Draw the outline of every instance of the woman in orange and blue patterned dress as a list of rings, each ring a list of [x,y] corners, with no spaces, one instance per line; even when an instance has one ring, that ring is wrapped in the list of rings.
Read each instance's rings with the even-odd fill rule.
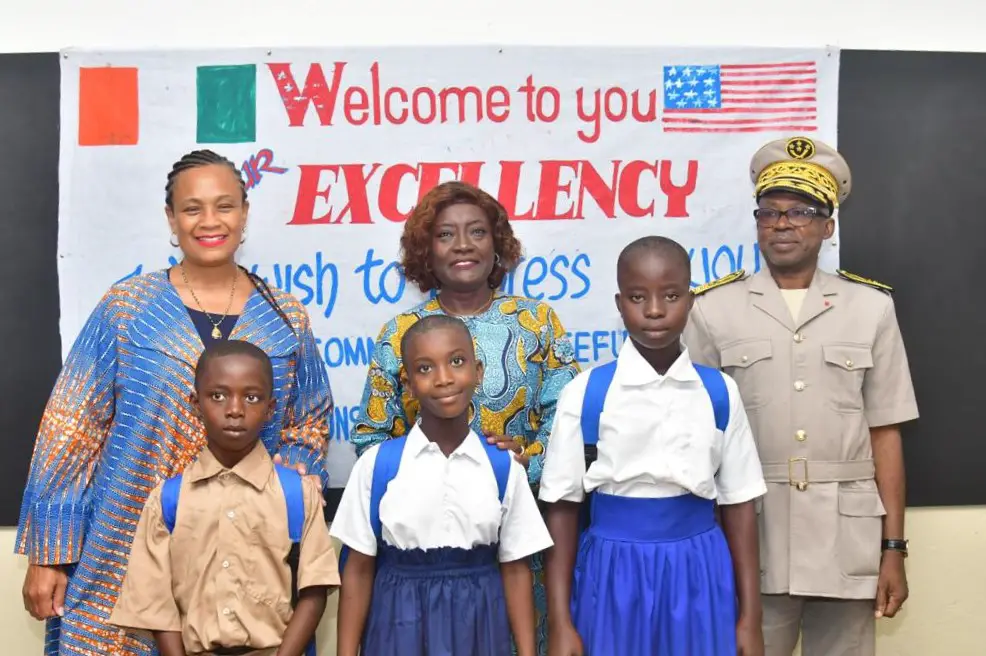
[[[229,338],[249,341],[266,351],[275,366],[276,415],[265,427],[261,438],[275,459],[324,478],[324,459],[333,399],[304,307],[292,296],[270,288],[260,279],[235,264],[234,256],[245,235],[248,206],[243,178],[233,163],[210,151],[194,151],[175,164],[166,183],[166,212],[173,235],[171,244],[182,249],[183,261],[171,269],[132,277],[113,286],[93,311],[66,359],[43,416],[23,500],[15,549],[30,559],[23,589],[25,606],[34,617],[47,620],[45,656],[112,654],[148,656],[158,653],[151,638],[113,628],[107,622],[118,595],[138,519],[149,491],[162,479],[181,471],[204,447],[203,427],[190,405],[195,364],[206,342]],[[232,521],[248,520],[238,515]]]
[[[544,302],[497,292],[506,274],[518,264],[522,249],[512,230],[505,209],[486,192],[461,182],[446,182],[427,192],[406,222],[401,240],[402,266],[405,277],[426,293],[438,291],[434,298],[388,321],[377,339],[361,403],[360,415],[349,436],[359,454],[376,443],[406,434],[418,415],[418,405],[405,385],[399,344],[406,330],[423,316],[448,313],[465,321],[475,341],[477,354],[484,364],[484,378],[473,399],[472,429],[505,447],[515,449],[528,470],[530,483],[536,486],[540,479],[543,455],[552,424],[559,392],[579,371],[572,346],[555,312]],[[533,559],[535,578],[535,608],[538,615],[538,654],[546,654],[546,603],[540,554]]]

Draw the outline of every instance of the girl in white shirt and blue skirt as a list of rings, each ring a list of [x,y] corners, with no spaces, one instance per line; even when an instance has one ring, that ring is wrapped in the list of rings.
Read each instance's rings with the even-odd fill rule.
[[[442,314],[422,318],[403,335],[401,350],[410,389],[420,403],[419,423],[404,437],[388,440],[367,450],[355,464],[330,530],[345,545],[338,625],[338,656],[391,656],[503,656],[512,652],[511,634],[520,656],[535,656],[534,588],[528,558],[552,545],[523,468],[510,453],[488,443],[470,430],[473,394],[483,375],[469,331],[461,320]]]
[[[678,243],[662,237],[646,237],[629,244],[619,256],[617,305],[629,335],[616,361],[581,373],[562,392],[546,455],[539,498],[548,504],[547,524],[555,545],[547,554],[549,649],[560,656],[632,654],[636,656],[755,656],[763,655],[756,514],[752,502],[767,492],[756,447],[735,382],[723,373],[693,364],[680,341],[692,302],[689,254]],[[721,508],[721,527],[716,523],[715,504]]]

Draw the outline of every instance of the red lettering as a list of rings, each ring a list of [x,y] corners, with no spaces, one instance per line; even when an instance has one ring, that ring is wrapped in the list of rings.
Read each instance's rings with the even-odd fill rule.
[[[369,98],[367,92],[362,87],[349,87],[344,96],[344,113],[347,120],[350,124],[357,125],[362,125],[369,120]],[[357,112],[362,112],[362,114],[357,114]]]
[[[507,120],[510,114],[510,98],[508,90],[504,86],[497,85],[489,88],[486,95],[487,99],[487,112],[490,120],[496,123],[501,123]]]
[[[418,123],[427,124],[432,122],[437,115],[436,100],[434,93],[430,88],[422,87],[416,89],[412,95],[412,114]],[[422,114],[420,110],[420,97],[424,97],[429,105],[427,114]]]
[[[499,189],[497,197],[507,212],[509,217],[514,220],[526,220],[534,218],[534,204],[525,212],[520,214],[517,207],[521,169],[524,163],[520,161],[500,161],[501,171]]]
[[[563,191],[571,201],[571,181],[561,185],[560,181],[562,168],[567,168],[577,175],[579,170],[579,161],[558,161],[546,160],[541,162],[541,170],[536,219],[543,220],[574,219],[574,202],[565,212],[558,212],[557,207],[558,196]]]
[[[602,166],[586,160],[545,160],[530,162],[504,160],[499,162],[498,199],[512,220],[581,220],[586,217],[587,203],[594,203],[602,215],[611,219],[620,216],[643,218],[656,216],[656,194],[664,195],[667,205],[665,218],[688,218],[687,203],[697,186],[698,161],[688,161],[685,181],[679,185],[673,181],[672,161],[613,160]],[[396,224],[405,221],[415,204],[429,191],[444,181],[456,179],[479,186],[485,161],[464,162],[442,161],[438,162],[397,163],[387,166],[376,163],[359,163],[299,166],[300,178],[294,212],[289,225],[372,224],[380,217]],[[346,202],[340,211],[341,193],[346,194]],[[526,197],[519,199],[522,186]],[[322,209],[315,208],[321,199]]]
[[[397,203],[399,196],[401,182],[407,176],[411,176],[418,180],[418,168],[403,163],[388,167],[384,172],[381,179],[379,194],[379,207],[381,215],[386,219],[393,222],[403,222],[411,211],[403,212],[398,208]]]
[[[585,218],[583,209],[586,194],[589,194],[606,217],[615,219],[615,209],[621,160],[613,160],[612,165],[612,176],[611,181],[605,181],[593,165],[589,161],[582,162],[579,183],[578,204],[576,212],[577,218]]]
[[[690,160],[688,165],[686,182],[681,186],[675,186],[671,179],[671,168],[672,162],[668,160],[661,160],[660,186],[668,201],[665,217],[670,218],[685,218],[689,216],[686,206],[687,198],[695,191],[698,169],[698,161]]]
[[[406,92],[400,88],[389,88],[384,95],[384,112],[388,120],[392,123],[398,125],[403,124],[408,119],[408,111],[406,107],[402,107],[399,114],[395,116],[391,111],[391,97],[396,94],[400,97],[400,101],[406,106],[408,99]]]
[[[429,191],[442,182],[441,175],[444,170],[453,173],[453,178],[458,175],[460,166],[456,163],[450,162],[437,162],[435,163],[423,163],[419,164],[418,169],[419,173],[418,178],[420,182],[418,200],[419,202]]]
[[[321,198],[327,202],[332,183],[326,185],[324,189],[319,189],[319,183],[323,172],[334,173],[338,182],[338,165],[299,165],[300,173],[300,178],[294,213],[287,225],[304,225],[333,223],[331,206],[325,214],[319,217],[314,216],[316,199]]]
[[[450,95],[456,99],[458,110],[458,121],[461,123],[466,122],[467,96],[474,98],[476,121],[479,122],[483,120],[483,106],[482,95],[478,87],[472,86],[468,86],[464,88],[454,87],[449,87],[442,89],[439,93],[439,98],[441,105],[441,122],[444,123],[448,122],[449,106],[448,108]]]
[[[346,62],[335,62],[331,86],[327,85],[321,65],[316,63],[310,65],[303,89],[300,91],[291,70],[291,65],[287,63],[274,63],[268,64],[289,119],[289,126],[294,127],[303,126],[309,104],[314,104],[321,126],[331,126],[338,92]]]
[[[658,162],[652,163],[635,160],[628,163],[623,169],[620,175],[618,199],[621,210],[629,216],[636,218],[650,217],[654,216],[655,202],[653,198],[646,207],[640,207],[639,202],[640,179],[643,172],[648,171],[653,174],[656,180],[658,173]]]

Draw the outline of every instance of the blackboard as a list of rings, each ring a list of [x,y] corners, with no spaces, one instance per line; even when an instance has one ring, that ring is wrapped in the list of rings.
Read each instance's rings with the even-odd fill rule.
[[[976,416],[979,403],[986,403],[986,383],[978,375],[986,369],[986,351],[976,339],[986,333],[986,312],[974,290],[976,263],[986,259],[986,182],[975,179],[982,168],[978,158],[986,151],[986,130],[983,125],[986,103],[986,54],[842,51],[839,97],[839,143],[854,172],[854,190],[841,215],[840,233],[842,266],[857,273],[893,284],[922,418],[904,428],[909,506],[986,504],[986,486],[981,483],[980,463],[986,462],[986,448]],[[0,267],[0,298],[5,316],[0,325],[0,390],[0,420],[5,448],[0,464],[0,525],[15,525],[37,425],[60,364],[59,307],[56,264],[57,250],[59,63],[56,53],[0,55],[0,146],[4,155],[0,170]],[[341,491],[329,491],[327,514],[332,515]]]

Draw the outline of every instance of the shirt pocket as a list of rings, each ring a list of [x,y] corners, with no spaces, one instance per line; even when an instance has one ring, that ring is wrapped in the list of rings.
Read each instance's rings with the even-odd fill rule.
[[[855,413],[863,411],[863,400],[862,389],[866,372],[873,367],[872,351],[868,345],[860,344],[835,343],[822,345],[824,366],[823,381],[829,402],[837,412]]]
[[[739,388],[745,408],[750,410],[765,406],[770,400],[769,366],[772,360],[772,342],[768,339],[751,339],[730,344],[722,348],[720,358],[723,370],[735,380]]]
[[[841,571],[846,577],[876,577],[879,573],[879,567],[881,554],[882,518],[886,513],[878,491],[874,484],[872,488],[866,489],[848,488],[840,487],[838,494],[838,511],[839,515],[837,552]]]

